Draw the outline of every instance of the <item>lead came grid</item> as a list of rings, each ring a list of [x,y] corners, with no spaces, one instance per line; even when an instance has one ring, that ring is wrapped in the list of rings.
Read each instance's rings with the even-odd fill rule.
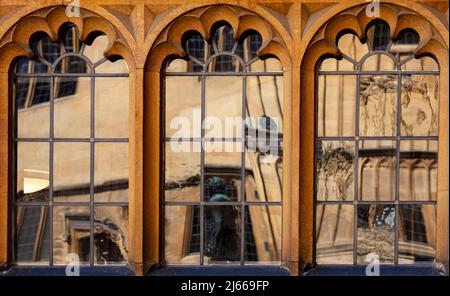
[[[162,143],[167,143],[178,141],[193,143],[201,143],[200,156],[200,201],[196,202],[188,201],[168,201],[164,199],[163,205],[167,207],[174,206],[200,206],[200,265],[204,265],[205,249],[204,251],[205,233],[205,226],[206,206],[236,206],[240,208],[240,233],[244,235],[240,235],[240,265],[248,264],[245,257],[245,247],[246,239],[245,224],[247,211],[245,210],[246,206],[273,206],[282,207],[282,202],[271,201],[267,202],[260,202],[246,201],[245,196],[246,166],[245,159],[245,149],[248,144],[248,139],[246,135],[246,127],[244,122],[242,127],[243,133],[242,137],[226,137],[209,139],[205,137],[205,129],[203,124],[201,128],[201,137],[181,138],[174,139],[164,136]],[[193,62],[194,66],[199,68],[199,72],[164,72],[163,77],[164,81],[169,77],[196,77],[200,80],[201,86],[201,122],[204,122],[206,111],[206,77],[242,77],[242,105],[241,115],[244,119],[246,113],[248,116],[247,103],[247,77],[253,77],[266,76],[279,77],[284,76],[282,72],[275,71],[269,72],[249,72],[250,65],[259,60],[257,56],[246,62],[236,53],[238,43],[236,40],[231,51],[217,49],[216,41],[214,36],[212,39],[212,46],[215,53],[203,62],[188,52],[189,60]],[[240,160],[241,164],[240,189],[240,199],[236,201],[209,201],[205,200],[205,154],[204,144],[213,142],[233,142],[242,144],[242,150]],[[219,72],[214,71],[208,72],[208,68],[217,58],[227,56],[238,61],[243,70],[234,72],[231,71]],[[280,134],[278,139],[282,140],[282,134]]]
[[[318,148],[322,146],[322,141],[346,141],[353,142],[354,146],[353,173],[354,187],[353,200],[319,200],[316,196],[315,201],[315,216],[318,206],[333,205],[353,205],[353,265],[362,264],[357,260],[358,250],[358,208],[362,205],[393,205],[395,209],[394,254],[394,264],[399,264],[399,235],[400,205],[437,205],[436,200],[400,200],[400,163],[401,155],[400,142],[404,140],[423,140],[438,141],[438,136],[407,136],[401,134],[402,104],[402,79],[412,75],[426,75],[439,77],[439,70],[434,70],[430,71],[420,70],[414,71],[402,70],[402,66],[414,59],[413,55],[400,61],[397,57],[393,55],[386,50],[370,50],[359,62],[355,62],[345,54],[341,53],[345,61],[351,62],[357,69],[353,71],[337,71],[319,70],[315,80],[318,86],[319,78],[336,75],[356,76],[355,120],[355,124],[354,128],[355,136],[318,136],[318,127],[316,127],[316,144],[315,163],[317,167],[318,159]],[[390,75],[395,77],[397,83],[396,88],[396,132],[395,136],[360,136],[360,88],[361,76],[369,76],[371,75],[381,76],[384,75]],[[359,175],[359,159],[360,143],[365,140],[387,140],[395,142],[395,193],[394,200],[362,200],[360,194],[359,183],[363,181]],[[362,64],[370,57],[378,54],[382,54],[390,57],[395,63],[395,70],[366,71],[362,70]],[[317,196],[318,187],[317,176],[318,172],[316,167],[315,173],[316,177],[315,194]],[[390,49],[393,43],[392,39],[385,48]],[[318,113],[318,105],[316,102],[316,116]],[[318,231],[315,226],[314,232]]]
[[[103,206],[119,206],[128,207],[128,202],[96,202],[94,197],[95,191],[94,179],[95,153],[95,143],[129,143],[129,138],[96,138],[95,133],[95,86],[96,78],[105,77],[129,77],[129,73],[96,73],[95,69],[109,60],[104,57],[94,64],[83,54],[86,44],[82,43],[78,52],[61,54],[52,64],[38,56],[39,61],[49,67],[51,73],[14,73],[12,77],[13,81],[17,81],[18,78],[39,78],[48,77],[50,80],[50,98],[49,102],[50,112],[50,134],[48,138],[21,138],[17,136],[17,127],[18,109],[17,102],[14,102],[14,147],[14,156],[17,157],[17,143],[30,143],[34,142],[49,143],[49,198],[48,202],[34,201],[21,201],[13,200],[14,208],[21,206],[49,206],[49,230],[50,235],[49,244],[49,265],[53,267],[54,263],[53,245],[54,241],[53,224],[54,223],[53,210],[53,206],[88,206],[90,209],[90,218],[89,225],[90,229],[89,252],[89,265],[97,264],[94,261],[94,207]],[[54,111],[55,93],[55,78],[63,77],[80,78],[85,77],[90,78],[90,138],[69,138],[55,137]],[[89,191],[89,202],[58,202],[54,201],[54,143],[90,143],[89,172],[90,176]],[[68,57],[75,57],[84,61],[88,68],[88,73],[59,73],[55,72],[63,59]],[[13,229],[14,238],[12,243],[17,244],[16,231]],[[17,262],[16,253],[16,247],[14,247],[13,257],[15,262]],[[13,212],[13,221],[15,221],[16,211]],[[13,187],[15,192],[16,184],[14,181]],[[15,174],[15,180],[17,177],[17,171]],[[14,159],[15,164],[18,159]]]

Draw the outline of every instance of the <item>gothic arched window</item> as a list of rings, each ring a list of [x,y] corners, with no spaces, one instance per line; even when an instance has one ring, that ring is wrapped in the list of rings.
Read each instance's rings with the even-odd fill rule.
[[[187,59],[175,59],[168,62],[164,74],[165,127],[164,132],[164,228],[165,234],[164,259],[166,264],[237,264],[272,263],[281,264],[282,149],[282,122],[283,74],[280,62],[274,58],[262,60],[256,55],[262,44],[262,38],[255,32],[249,31],[237,41],[230,25],[222,23],[212,29],[211,40],[206,40],[198,33],[188,34],[184,40]]]
[[[65,265],[73,260],[72,253],[77,254],[81,263],[94,265],[127,262],[128,216],[128,182],[129,88],[128,67],[124,59],[109,60],[103,56],[109,42],[107,36],[96,34],[84,42],[80,41],[77,26],[67,23],[59,30],[59,39],[56,43],[45,34],[35,35],[30,42],[35,58],[18,58],[13,68],[12,85],[14,112],[14,203],[14,263],[21,264]]]
[[[365,34],[367,42],[361,43],[358,37],[348,32],[339,37],[337,43],[342,59],[328,58],[323,60],[318,67],[316,152],[316,261],[320,264],[364,264],[377,257],[381,263],[403,264],[434,260],[436,243],[437,152],[438,134],[438,94],[439,68],[434,59],[428,56],[416,58],[413,53],[419,43],[419,36],[415,31],[407,29],[399,33],[397,40],[391,40],[389,25],[380,20],[370,23]]]

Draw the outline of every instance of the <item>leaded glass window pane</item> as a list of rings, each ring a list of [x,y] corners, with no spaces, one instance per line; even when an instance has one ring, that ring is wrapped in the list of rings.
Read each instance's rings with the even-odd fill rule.
[[[366,30],[365,44],[353,33],[343,34],[337,41],[341,59],[327,58],[320,62],[317,75],[316,146],[315,164],[316,234],[316,262],[323,264],[367,264],[376,259],[385,264],[404,264],[434,260],[436,221],[437,172],[439,67],[432,57],[416,58],[413,54],[419,43],[419,36],[414,30],[406,29],[398,34],[397,40],[390,40],[390,27],[382,21],[374,21]],[[340,225],[345,225],[347,231],[341,230]]]
[[[164,189],[165,234],[164,257],[167,264],[252,264],[269,263],[281,264],[281,220],[282,188],[283,84],[281,63],[276,58],[259,59],[257,54],[262,44],[261,35],[252,31],[244,32],[240,40],[236,40],[232,28],[226,24],[221,24],[213,30],[211,40],[207,41],[198,33],[189,34],[184,41],[187,59],[175,59],[167,62],[164,77],[165,150]]]
[[[15,127],[14,141],[15,179],[14,215],[16,219],[14,261],[18,264],[66,265],[77,257],[82,264],[125,264],[128,257],[128,185],[129,165],[128,146],[129,124],[129,92],[128,67],[122,58],[111,62],[104,56],[108,41],[106,36],[97,36],[90,45],[80,40],[79,31],[75,25],[67,23],[59,31],[59,42],[54,42],[45,34],[37,34],[30,44],[35,54],[33,59],[23,58],[17,60],[12,78]]]

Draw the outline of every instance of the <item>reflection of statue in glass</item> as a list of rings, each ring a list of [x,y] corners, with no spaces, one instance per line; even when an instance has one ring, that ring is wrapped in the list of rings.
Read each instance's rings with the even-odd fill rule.
[[[239,260],[239,249],[238,247],[239,237],[236,232],[235,218],[236,214],[231,206],[219,206],[215,205],[206,207],[206,230],[205,255],[210,256],[212,260],[217,261]],[[225,195],[225,189],[226,185],[224,180],[219,177],[213,177],[208,181],[207,186],[211,202],[231,201],[231,198]]]

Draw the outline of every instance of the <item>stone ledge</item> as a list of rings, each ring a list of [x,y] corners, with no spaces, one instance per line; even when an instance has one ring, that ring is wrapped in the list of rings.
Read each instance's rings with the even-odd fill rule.
[[[2,272],[0,272],[0,276],[65,276],[65,267],[55,267],[19,266],[21,267],[16,266],[8,269]],[[134,272],[127,266],[110,266],[106,267],[98,266],[80,266],[80,276],[135,276]]]
[[[151,276],[291,276],[290,272],[284,267],[278,266],[204,266],[200,267],[192,266],[181,266],[179,267],[171,266],[169,267],[165,267],[158,270],[153,271],[148,274]]]
[[[448,275],[443,270],[439,269],[431,264],[426,264],[422,265],[380,265],[380,276],[443,276]],[[303,273],[304,276],[366,276],[365,272],[366,266],[364,265],[357,266],[355,265],[350,265],[346,266],[342,265],[321,265],[323,266],[318,266]]]

